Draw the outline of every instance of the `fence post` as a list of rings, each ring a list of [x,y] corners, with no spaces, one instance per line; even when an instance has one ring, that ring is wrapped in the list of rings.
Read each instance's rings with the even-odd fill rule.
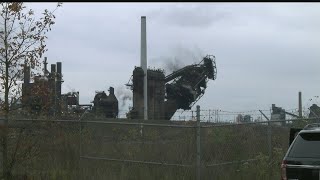
[[[143,125],[140,119],[139,118],[140,126],[140,136],[143,137]]]
[[[271,180],[272,170],[272,169],[271,166],[272,168],[271,162],[272,164],[272,128],[270,120],[268,120],[268,147],[269,163],[269,180]]]
[[[201,180],[201,151],[200,146],[201,144],[200,139],[201,141],[200,136],[200,107],[201,106],[197,105],[197,131],[196,135],[197,133],[197,164],[196,162],[197,168],[197,180]]]
[[[272,134],[271,127],[272,129],[270,119],[260,110],[259,110],[262,115],[267,119],[268,123],[267,132],[267,137],[268,149],[269,163],[268,161],[269,165],[268,172],[269,172],[268,175],[269,180],[271,179],[272,171],[271,167],[272,157]]]
[[[82,134],[82,130],[81,117],[79,120],[80,129],[79,127],[80,131],[79,134],[79,155],[81,161],[82,151],[82,137],[81,139]]]
[[[80,115],[79,122],[80,125],[79,130],[79,155],[80,161],[81,163],[82,151],[82,123],[81,121],[85,114],[88,113],[88,109],[87,108],[81,116]]]

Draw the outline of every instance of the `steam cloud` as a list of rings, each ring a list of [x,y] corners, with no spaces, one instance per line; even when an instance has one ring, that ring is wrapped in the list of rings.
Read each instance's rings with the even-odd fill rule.
[[[156,66],[160,66],[160,68],[164,69],[167,75],[173,72],[186,66],[186,65],[190,65],[195,63],[199,63],[202,60],[203,56],[204,58],[202,50],[195,46],[191,48],[192,47],[188,48],[181,46],[183,45],[178,45],[174,47],[173,47],[171,51],[167,54],[169,55],[164,57],[159,57],[151,60],[151,65]]]
[[[173,59],[175,60],[168,60],[164,61],[164,68],[167,73],[171,73],[179,69],[184,67],[185,65],[182,61],[182,60],[175,58]]]
[[[117,87],[116,87],[115,91],[116,90],[115,94],[117,98],[119,101],[119,105],[122,109],[123,108],[129,103],[132,101],[132,94],[131,90],[126,87],[127,86],[122,85]]]

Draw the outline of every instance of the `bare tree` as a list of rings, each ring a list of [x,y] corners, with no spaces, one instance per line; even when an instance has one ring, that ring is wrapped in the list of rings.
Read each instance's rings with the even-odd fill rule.
[[[10,178],[11,174],[10,166],[8,160],[8,127],[10,106],[11,96],[10,95],[15,93],[18,80],[21,80],[23,73],[23,68],[25,64],[29,66],[33,69],[40,66],[40,59],[47,50],[46,44],[45,43],[47,38],[46,34],[51,30],[51,26],[55,23],[54,21],[55,17],[53,13],[57,8],[61,6],[60,2],[52,12],[45,9],[40,18],[36,17],[32,9],[27,9],[22,2],[14,2],[12,3],[1,3],[0,6],[0,73],[1,89],[4,94],[4,101],[2,109],[4,116],[4,127],[2,130],[2,141],[3,175],[4,179]]]

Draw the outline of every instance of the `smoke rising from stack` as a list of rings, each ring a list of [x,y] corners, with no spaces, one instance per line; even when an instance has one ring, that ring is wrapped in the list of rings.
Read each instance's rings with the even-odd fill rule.
[[[195,46],[193,47],[183,47],[179,45],[174,47],[173,47],[171,51],[169,51],[168,55],[155,58],[151,59],[150,62],[151,66],[158,68],[164,69],[166,74],[167,75],[179,69],[184,67],[184,66],[192,64],[197,63],[202,60],[203,57],[205,56],[201,49]]]
[[[166,61],[162,61],[164,62],[164,66],[163,68],[166,72],[167,73],[171,73],[185,66],[185,64],[181,61],[183,60],[175,58],[173,59],[167,59]]]
[[[122,85],[121,86],[117,86],[115,89],[115,94],[117,98],[119,101],[119,107],[124,108],[127,104],[128,106],[130,102],[131,104],[132,98],[132,94],[131,90],[126,87],[127,86]]]

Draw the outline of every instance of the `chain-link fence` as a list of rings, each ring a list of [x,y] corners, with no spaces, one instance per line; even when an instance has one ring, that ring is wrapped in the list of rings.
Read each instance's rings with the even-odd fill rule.
[[[76,179],[79,171],[79,149],[80,138],[79,133],[80,123],[74,123],[73,120],[69,121],[31,119],[10,119],[7,130],[8,154],[8,167],[12,174],[12,179]],[[3,144],[0,149],[1,153],[0,161],[1,159],[1,171],[0,178],[2,175],[2,160]],[[5,128],[6,127],[1,127],[1,133]]]
[[[209,122],[202,119],[199,109],[193,115],[197,121],[151,121],[120,119],[93,119],[85,116],[81,119],[67,120],[48,120],[30,119],[10,120],[8,137],[9,147],[9,163],[14,178],[53,179],[190,179],[217,179],[221,180],[228,179],[280,179],[280,163],[289,145],[289,132],[291,127],[303,128],[308,123],[316,122],[320,119],[295,119],[283,121],[268,121],[241,123],[219,122]]]

